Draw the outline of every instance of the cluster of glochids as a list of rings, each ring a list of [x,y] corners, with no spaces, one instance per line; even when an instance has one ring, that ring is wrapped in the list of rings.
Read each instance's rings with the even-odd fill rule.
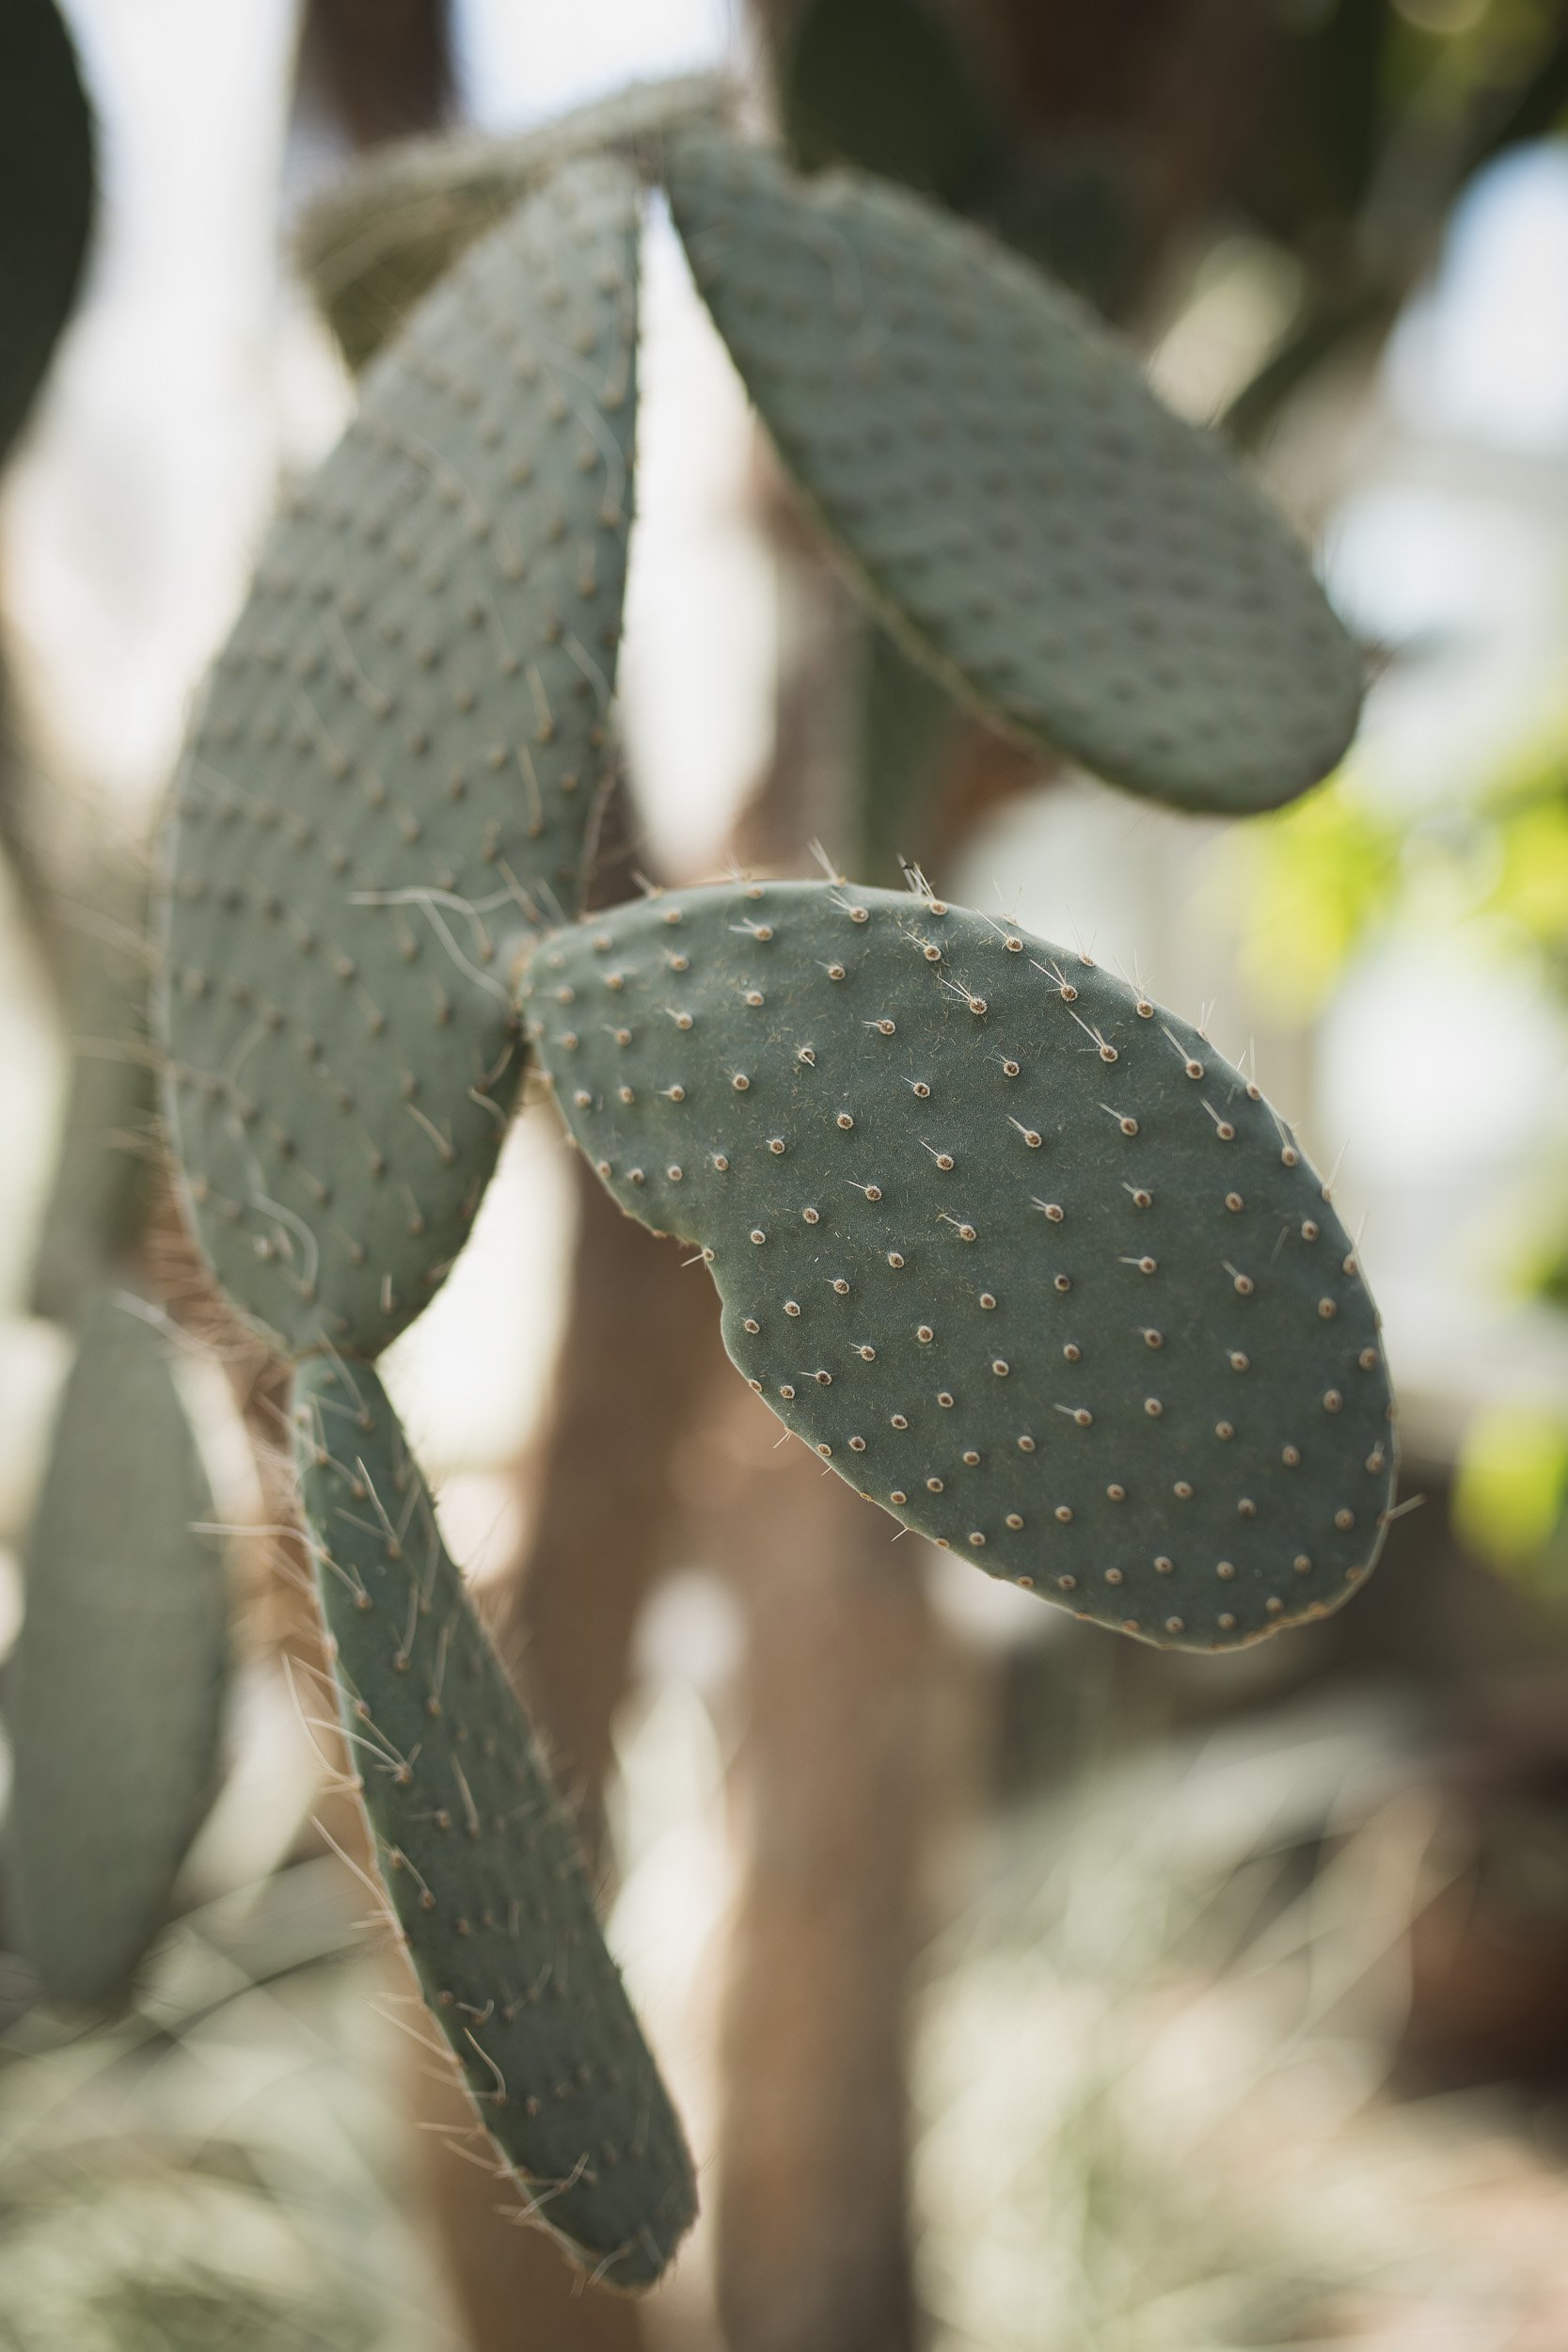
[[[696,1244],[718,1286],[730,1355],[785,1425],[895,1519],[1084,1614],[1159,1642],[1223,1648],[1337,1603],[1374,1558],[1394,1473],[1388,1392],[1373,1310],[1324,1191],[1258,1090],[1189,1025],[1079,957],[980,914],[828,881],[682,891],[579,920],[613,761],[610,723],[635,477],[639,283],[645,186],[662,186],[699,287],[804,503],[907,656],[994,724],[1154,798],[1240,813],[1289,799],[1333,765],[1355,723],[1358,666],[1293,541],[1216,448],[1153,400],[1133,359],[1067,294],[970,228],[892,188],[844,175],[807,183],[716,126],[667,130],[649,102],[509,160],[511,204],[435,284],[369,368],[355,422],[278,526],[192,736],[168,831],[160,1003],[167,1125],[193,1226],[233,1305],[296,1365],[300,1482],[348,1740],[395,1918],[505,2170],[534,2215],[614,2285],[656,2278],[695,2209],[681,2133],[600,1937],[581,1865],[526,1724],[439,1540],[426,1492],[372,1363],[432,1295],[465,1240],[526,1066],[549,1082],[566,1125],[624,1208]],[[436,149],[408,167],[427,193],[443,169]]]

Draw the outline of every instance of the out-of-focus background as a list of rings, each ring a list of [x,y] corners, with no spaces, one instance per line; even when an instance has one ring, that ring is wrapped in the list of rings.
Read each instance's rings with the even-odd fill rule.
[[[594,1557],[542,1547],[541,1524],[573,1502],[556,1440],[568,1304],[593,1277],[565,1147],[543,1115],[517,1128],[460,1268],[387,1368],[453,1546],[502,1627],[573,1685],[552,1731],[602,1846],[610,1934],[695,2137],[707,2212],[674,2275],[640,2312],[563,2289],[555,2255],[494,2220],[495,2185],[465,2162],[364,1891],[332,1846],[319,1746],[266,1570],[246,1555],[229,1774],[131,2011],[91,2031],[40,2010],[24,1963],[0,1958],[0,2344],[38,2351],[675,2347],[693,2352],[1220,2352],[1335,2344],[1395,2352],[1559,2352],[1568,2335],[1568,8],[1548,0],[958,0],[946,13],[1060,223],[1085,225],[1082,279],[1143,346],[1167,400],[1232,434],[1306,533],[1375,679],[1346,768],[1292,812],[1235,826],[1176,817],[966,739],[926,863],[939,888],[1123,965],[1255,1067],[1328,1169],[1386,1319],[1412,1502],[1369,1590],[1338,1618],[1233,1659],[1161,1658],[1083,1628],[878,1522],[868,1534],[702,1372],[658,1526],[594,1522]],[[353,386],[291,256],[301,212],[384,132],[522,129],[639,78],[725,70],[762,124],[787,0],[484,0],[311,7],[255,0],[68,0],[100,135],[101,207],[84,295],[0,500],[0,598],[29,850],[0,864],[0,1646],[21,1618],[20,1549],[70,1342],[31,1307],[70,1057],[29,899],[34,857],[68,902],[96,844],[146,842],[201,676],[236,613],[278,491],[324,454],[352,411]],[[620,702],[645,867],[673,878],[800,856],[831,794],[841,592],[776,482],[743,395],[657,214],[650,222],[640,498]],[[630,1281],[603,1450],[662,1382],[663,1304]],[[266,1517],[240,1467],[235,1524]]]

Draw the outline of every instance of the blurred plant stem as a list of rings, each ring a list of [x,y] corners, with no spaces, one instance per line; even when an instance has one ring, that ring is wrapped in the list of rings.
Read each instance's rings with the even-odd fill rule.
[[[533,1523],[523,1562],[498,1604],[495,1629],[502,1651],[542,1731],[591,1859],[600,1855],[613,1716],[628,1686],[630,1643],[646,1595],[671,1561],[674,1508],[670,1471],[679,1444],[721,1358],[711,1296],[687,1245],[655,1239],[622,1213],[576,1154],[572,1163],[576,1217],[570,1316],[552,1387],[554,1408],[533,1483]]]
[[[1364,105],[1371,122],[1370,150],[1342,217],[1304,224],[1311,233],[1297,238],[1309,266],[1296,316],[1278,345],[1228,403],[1218,423],[1243,447],[1259,443],[1292,399],[1325,364],[1357,342],[1370,355],[1380,348],[1413,289],[1434,262],[1453,205],[1469,180],[1510,148],[1550,133],[1568,105],[1568,7],[1559,0],[1530,9],[1483,8],[1470,39],[1444,43],[1420,59],[1402,103],[1395,106],[1386,90],[1387,34],[1365,52],[1370,87]]]
[[[301,33],[299,72],[302,87],[321,99],[356,149],[435,130],[451,118],[455,93],[451,37],[447,0],[308,0]]]
[[[921,1546],[897,1534],[799,1445],[778,1446],[773,1423],[749,1397],[736,1398],[708,1442],[702,1485],[717,1501],[708,1544],[746,1607],[748,1636],[735,1783],[742,1876],[732,1923],[721,2026],[721,2109],[716,2224],[719,2305],[728,2344],[743,2352],[898,2352],[917,2340],[908,2217],[910,2009],[916,1963],[936,1922],[934,1833],[974,1807],[978,1734],[985,1718],[975,1668],[959,1663],[930,1611]]]

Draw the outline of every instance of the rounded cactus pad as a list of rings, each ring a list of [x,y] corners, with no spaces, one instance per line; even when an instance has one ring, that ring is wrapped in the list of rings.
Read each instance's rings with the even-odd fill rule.
[[[1214,440],[1173,416],[1150,393],[1132,357],[1077,300],[973,229],[891,186],[845,175],[802,183],[768,154],[712,132],[674,141],[664,167],[671,202],[698,284],[784,460],[869,591],[918,653],[993,720],[1125,787],[1185,806],[1242,812],[1275,805],[1304,790],[1335,765],[1354,731],[1360,700],[1359,663],[1296,542]]]
[[[120,1997],[166,1919],[175,1875],[216,1788],[228,1659],[228,1605],[222,1543],[213,1529],[214,1495],[171,1369],[170,1342],[137,1300],[103,1289],[87,1304],[25,1549],[25,1616],[8,1677],[7,1718],[14,1769],[8,1829],[20,1937],[52,1999],[102,2006]]]
[[[433,2015],[451,2047],[487,2132],[517,2180],[527,2217],[549,2228],[607,2284],[636,2290],[659,2276],[696,2212],[693,2173],[678,2122],[600,1932],[581,1856],[517,1702],[441,1541],[428,1492],[386,1394],[369,1368],[314,1358],[299,1373],[297,1453],[346,1738],[361,1778],[381,1874]]]
[[[629,518],[635,384],[638,184],[622,164],[576,163],[469,254],[372,373],[357,419],[277,532],[213,683],[181,775],[172,834],[162,1006],[169,1117],[200,1237],[226,1289],[291,1354],[323,1343],[376,1354],[424,1305],[461,1243],[494,1163],[518,1073],[515,1008],[503,977],[508,942],[531,922],[574,912],[591,857],[608,750]]]
[[[626,1210],[701,1245],[723,1300],[722,1334],[733,1359],[777,1415],[866,1498],[988,1570],[1092,1618],[1164,1645],[1222,1649],[1337,1605],[1376,1559],[1395,1474],[1389,1387],[1374,1309],[1323,1186],[1259,1091],[1196,1030],[1079,955],[941,901],[826,883],[750,882],[661,897],[541,943],[525,978],[531,1033],[574,1136]]]

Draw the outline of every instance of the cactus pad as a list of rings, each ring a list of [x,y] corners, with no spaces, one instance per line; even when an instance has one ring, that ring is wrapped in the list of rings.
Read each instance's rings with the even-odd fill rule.
[[[134,1304],[102,1291],[86,1311],[25,1550],[25,1615],[8,1677],[7,1714],[15,1764],[8,1833],[22,1943],[54,2000],[105,2005],[121,1994],[164,1920],[174,1876],[215,1788],[227,1654],[227,1602],[220,1541],[198,1529],[214,1518],[212,1493],[170,1368],[169,1343]]]
[[[700,289],[784,459],[868,592],[919,656],[995,722],[1128,787],[1189,807],[1239,811],[1273,806],[1306,788],[1337,762],[1355,726],[1360,668],[1299,547],[1215,442],[1173,416],[1149,392],[1132,356],[1075,300],[984,236],[898,189],[842,174],[803,185],[768,155],[710,132],[674,141],[664,166],[672,207]]]
[[[825,883],[735,883],[620,909],[539,946],[525,979],[531,1034],[576,1138],[625,1209],[702,1246],[721,1293],[727,1350],[778,1416],[869,1500],[987,1569],[1095,1619],[1164,1645],[1221,1649],[1337,1605],[1375,1560],[1394,1477],[1390,1397],[1375,1312],[1325,1191],[1274,1111],[1197,1031],[1086,961],[993,919],[924,899]]]
[[[466,259],[370,376],[360,415],[276,534],[213,685],[178,786],[162,999],[169,1113],[199,1235],[227,1291],[292,1354],[322,1343],[374,1355],[423,1307],[460,1245],[496,1158],[518,1069],[505,944],[537,916],[574,911],[593,850],[618,645],[629,510],[635,384],[637,183],[624,166],[609,161],[571,166]]]
[[[298,1440],[304,1507],[315,1542],[323,1609],[335,1646],[342,1721],[363,1783],[380,1868],[434,2016],[453,2050],[489,2135],[521,2183],[531,2210],[607,2283],[632,2290],[657,2279],[695,2213],[694,2179],[679,2126],[601,1936],[581,1859],[519,1707],[441,1542],[427,1492],[386,1395],[371,1371],[313,1358],[299,1374]]]

